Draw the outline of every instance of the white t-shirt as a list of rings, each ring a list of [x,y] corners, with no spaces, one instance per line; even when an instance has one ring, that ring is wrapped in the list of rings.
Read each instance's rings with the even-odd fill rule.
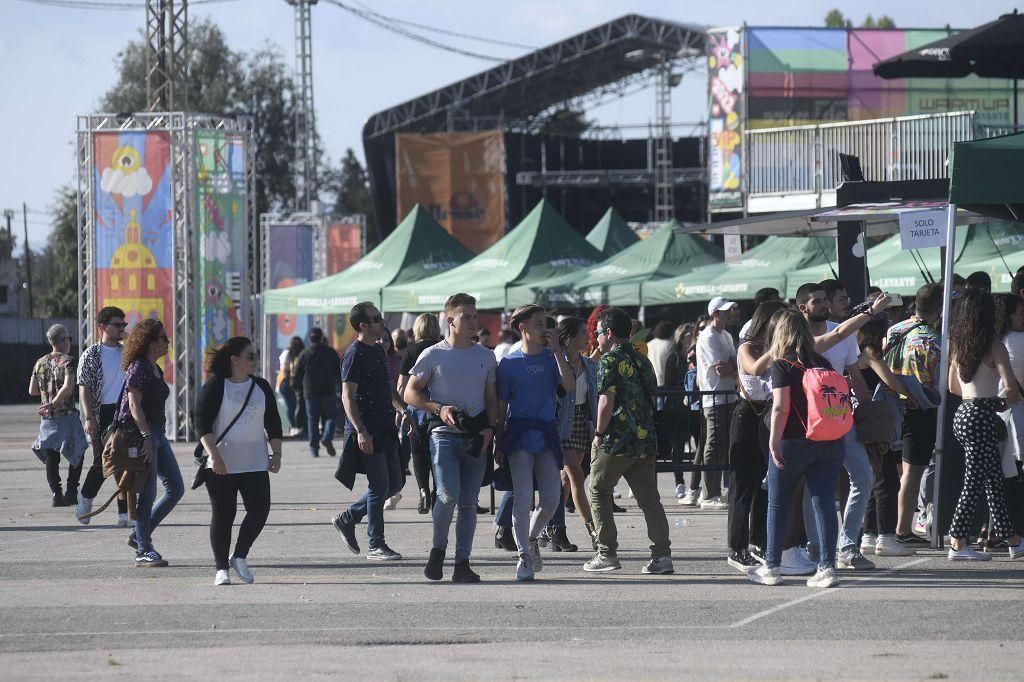
[[[278,365],[279,370],[283,369],[286,364],[288,359],[289,349],[284,349],[279,356],[279,367]]]
[[[256,385],[243,413],[218,445],[218,449],[226,465],[227,473],[231,474],[269,470],[268,445],[264,426],[265,400],[263,391]],[[241,408],[252,383],[252,378],[242,383],[236,383],[229,380],[224,381],[224,396],[213,429],[215,436],[221,434]],[[212,468],[212,463],[208,461],[207,466]]]
[[[731,333],[725,330],[718,331],[709,325],[699,334],[696,348],[697,374],[701,390],[710,391],[736,391],[735,375],[726,377],[720,376],[712,367],[721,362],[727,362],[737,356],[734,343]],[[721,404],[735,401],[737,396],[703,396],[702,403],[704,407],[711,407],[716,403]]]
[[[860,357],[860,350],[857,341],[856,334],[854,333],[844,339],[821,355],[832,365],[834,370],[842,374],[847,366],[855,365]],[[827,320],[826,325],[826,331],[831,331],[840,326],[836,323]]]
[[[497,345],[493,351],[496,361],[499,361],[514,350],[514,344],[503,342]]]
[[[119,345],[112,347],[102,344],[100,348],[102,377],[100,403],[107,405],[116,403],[119,397],[124,378],[124,371],[121,366],[122,354],[122,347]]]
[[[674,342],[670,339],[653,339],[647,343],[648,352],[647,355],[653,366],[655,373],[658,386],[663,386],[665,382],[665,371],[667,360],[670,356],[675,346]]]
[[[580,371],[576,378],[576,383],[574,400],[574,404],[578,406],[586,403],[588,398],[588,374],[585,366],[581,359]]]
[[[1018,382],[1024,385],[1024,331],[1011,331],[1006,334],[1003,342],[1007,349],[1010,361],[1010,364],[1013,375],[1017,378]],[[1002,398],[1006,396],[1006,388],[1002,381],[1000,381],[1000,390],[999,394]]]
[[[476,344],[464,349],[454,348],[445,340],[423,350],[409,375],[422,379],[430,393],[430,399],[443,405],[451,405],[464,411],[470,417],[480,414],[485,408],[485,390],[486,384],[495,382],[497,362],[492,351]]]
[[[739,336],[741,343],[745,341],[753,322],[752,318],[745,322],[740,331]]]

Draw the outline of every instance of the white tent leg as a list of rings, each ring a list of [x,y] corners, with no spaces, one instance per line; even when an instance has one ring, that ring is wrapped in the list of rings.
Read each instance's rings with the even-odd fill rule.
[[[956,204],[948,204],[947,209],[947,231],[945,255],[945,261],[943,265],[943,302],[941,324],[941,343],[939,376],[935,378],[935,387],[941,395],[941,403],[938,408],[935,447],[934,453],[935,467],[933,502],[932,548],[943,548],[943,534],[939,520],[941,516],[940,510],[944,451],[944,441],[948,399],[949,351],[950,346],[949,331],[952,293],[953,268],[955,257],[956,231]]]

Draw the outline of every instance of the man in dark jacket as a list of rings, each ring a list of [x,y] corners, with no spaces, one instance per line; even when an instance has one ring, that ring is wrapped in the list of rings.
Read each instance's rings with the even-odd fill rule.
[[[293,383],[302,385],[306,406],[310,452],[313,457],[319,457],[319,443],[323,444],[328,454],[333,457],[337,453],[332,443],[338,411],[338,397],[340,389],[340,359],[336,351],[325,342],[322,329],[314,326],[309,333],[309,346],[301,352],[297,360],[293,376]],[[320,423],[323,419],[323,433],[320,432]]]

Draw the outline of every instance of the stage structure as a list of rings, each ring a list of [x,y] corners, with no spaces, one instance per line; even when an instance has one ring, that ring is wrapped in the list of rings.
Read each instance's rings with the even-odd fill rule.
[[[162,319],[172,343],[163,371],[173,397],[168,410],[167,433],[176,440],[194,437],[191,416],[197,390],[202,381],[201,360],[203,351],[231,337],[254,328],[255,317],[250,302],[258,270],[255,234],[255,191],[251,119],[176,112],[124,114],[92,114],[77,117],[79,332],[83,347],[96,341],[96,314],[103,306],[114,305],[125,309],[130,325],[148,318]]]

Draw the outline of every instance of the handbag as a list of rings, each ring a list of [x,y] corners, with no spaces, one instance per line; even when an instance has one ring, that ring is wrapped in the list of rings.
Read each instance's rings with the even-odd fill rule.
[[[193,463],[197,468],[192,482],[191,489],[196,489],[205,484],[207,473],[209,470],[207,466],[209,455],[205,451],[203,445],[200,441],[196,446],[194,453],[194,458]],[[244,412],[253,393],[256,385],[256,379],[251,377],[252,383],[240,410],[217,438],[216,442],[220,443]]]
[[[858,441],[862,444],[875,443],[891,443],[896,425],[892,408],[885,400],[861,402],[854,413],[854,419]]]

